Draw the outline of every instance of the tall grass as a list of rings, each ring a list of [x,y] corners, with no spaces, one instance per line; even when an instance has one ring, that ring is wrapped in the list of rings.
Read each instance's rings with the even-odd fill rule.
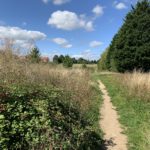
[[[102,146],[102,140],[94,125],[98,120],[98,106],[93,111],[93,103],[98,103],[99,99],[98,93],[93,88],[90,84],[90,75],[87,70],[79,69],[68,69],[52,65],[53,64],[32,63],[20,57],[15,48],[7,42],[0,50],[0,125],[0,149],[22,149],[22,147],[27,147],[24,149],[51,149],[49,150],[56,149],[96,149]],[[5,109],[2,109],[3,105]],[[93,120],[92,123],[89,121]]]
[[[54,66],[50,64],[32,64],[25,60],[20,59],[17,55],[14,55],[14,49],[10,46],[6,46],[6,48],[1,50],[0,51],[0,84],[6,85],[13,84],[21,84],[34,85],[49,86],[53,86],[62,90],[66,92],[70,92],[71,94],[71,101],[77,104],[81,107],[81,110],[84,110],[89,106],[90,102],[91,94],[90,83],[89,85],[90,80],[90,76],[88,71],[87,70],[77,69],[67,69],[62,67],[56,66]]]
[[[150,102],[150,73],[144,73],[139,71],[135,71],[132,73],[126,73],[120,76],[123,76],[120,78],[122,83],[123,83],[123,86],[126,87],[130,96],[137,97],[143,100],[148,101]]]

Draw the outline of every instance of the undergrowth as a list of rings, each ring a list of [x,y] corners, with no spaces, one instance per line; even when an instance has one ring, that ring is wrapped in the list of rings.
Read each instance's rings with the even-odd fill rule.
[[[47,64],[32,64],[22,60],[15,54],[14,56],[12,47],[7,46],[4,49],[0,50],[0,149],[6,150],[9,149],[14,150],[19,149],[54,150],[97,150],[102,149],[103,142],[98,123],[99,117],[99,106],[101,99],[96,87],[90,84],[91,80],[89,72],[85,70],[77,69],[67,69],[61,68]]]
[[[75,149],[96,149],[99,147],[101,147],[102,141],[99,134],[95,130],[92,126],[89,118],[81,115],[78,109],[74,105],[69,103],[69,93],[65,93],[56,89],[52,88],[34,87],[30,87],[10,86],[8,87],[0,87],[1,110],[0,121],[0,138],[1,136],[0,145],[0,149],[70,149],[68,150]],[[94,113],[91,114],[95,115]]]

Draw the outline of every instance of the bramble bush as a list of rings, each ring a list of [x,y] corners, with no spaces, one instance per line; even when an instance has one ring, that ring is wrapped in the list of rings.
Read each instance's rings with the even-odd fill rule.
[[[13,85],[12,87],[0,87],[0,102],[4,109],[1,109],[0,122],[0,149],[49,149],[50,147],[53,149],[78,149],[93,148],[100,147],[102,142],[101,138],[95,131],[90,128],[90,124],[85,117],[82,116],[79,111],[74,105],[69,102],[70,95],[69,93],[65,93],[59,89],[38,87],[33,87]]]

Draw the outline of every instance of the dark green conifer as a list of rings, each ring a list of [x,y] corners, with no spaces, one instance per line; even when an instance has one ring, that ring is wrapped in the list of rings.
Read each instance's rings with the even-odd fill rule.
[[[140,69],[144,71],[149,71],[150,69],[150,2],[147,0],[141,0],[143,1],[139,1],[135,7],[136,8],[132,7],[132,10],[128,13],[126,17],[123,25],[119,31],[114,38],[110,46],[110,47],[107,58],[108,66],[109,70],[110,68],[114,69],[115,68],[120,72],[131,71],[135,69]]]

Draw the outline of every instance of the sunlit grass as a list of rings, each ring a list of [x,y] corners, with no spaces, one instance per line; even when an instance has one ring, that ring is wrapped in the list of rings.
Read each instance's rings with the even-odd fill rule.
[[[129,150],[146,150],[150,149],[150,142],[149,138],[150,130],[149,123],[150,125],[150,102],[146,101],[141,97],[136,95],[136,93],[132,93],[132,97],[129,92],[130,88],[126,88],[127,84],[132,81],[132,78],[129,78],[129,80],[125,82],[122,81],[124,81],[124,77],[127,74],[123,75],[113,75],[109,74],[111,75],[98,75],[97,78],[101,79],[104,84],[105,84],[108,91],[112,100],[112,102],[116,107],[120,116],[120,121],[125,127],[125,133],[127,134],[128,138]],[[139,74],[143,77],[147,77],[148,76],[143,74]],[[143,91],[146,95],[150,94],[145,91]],[[126,76],[130,75],[131,77],[135,75],[129,74]],[[131,85],[133,84],[132,82]]]

